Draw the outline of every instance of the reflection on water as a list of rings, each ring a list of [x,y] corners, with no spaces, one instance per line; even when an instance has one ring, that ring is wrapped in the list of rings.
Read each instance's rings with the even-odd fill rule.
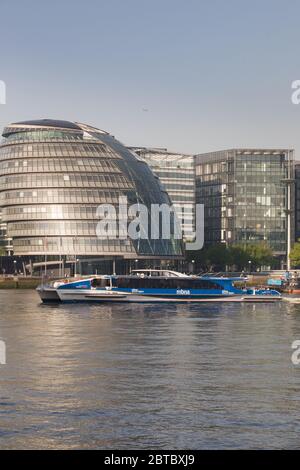
[[[299,448],[298,428],[300,367],[291,363],[291,343],[300,337],[300,305],[243,305],[239,304],[164,305],[41,305],[35,291],[0,291],[0,339],[5,340],[7,347],[7,365],[0,367],[0,448],[63,448],[144,449],[189,448],[194,449],[215,448]]]

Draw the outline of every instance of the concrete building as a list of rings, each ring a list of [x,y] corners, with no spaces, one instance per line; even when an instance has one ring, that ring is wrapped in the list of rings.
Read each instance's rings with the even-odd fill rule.
[[[204,204],[205,208],[205,244],[220,243],[237,243],[242,244],[260,242],[266,242],[273,250],[276,256],[280,257],[283,265],[286,261],[287,254],[294,237],[294,219],[293,186],[294,176],[293,163],[294,155],[293,150],[285,149],[232,149],[196,155],[195,160],[196,170],[196,202]]]

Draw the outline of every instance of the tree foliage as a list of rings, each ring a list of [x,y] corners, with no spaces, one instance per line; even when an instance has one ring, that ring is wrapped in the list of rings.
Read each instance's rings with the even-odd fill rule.
[[[290,258],[292,266],[295,267],[295,268],[300,266],[300,243],[299,241],[295,243],[290,253]]]
[[[250,266],[252,271],[264,266],[274,266],[274,256],[270,247],[264,243],[258,243],[256,244],[248,244],[244,245],[240,244],[235,244],[228,247],[224,244],[211,245],[196,252],[187,252],[187,258],[189,261],[194,260],[197,266],[201,267],[201,270],[208,271],[222,271],[227,268],[231,270],[248,270]]]

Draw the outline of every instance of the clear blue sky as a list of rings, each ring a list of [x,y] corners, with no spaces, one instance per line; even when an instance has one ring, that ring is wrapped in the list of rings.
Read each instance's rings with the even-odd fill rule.
[[[230,147],[295,147],[300,160],[300,106],[291,104],[291,82],[300,78],[300,0],[187,0],[183,1],[173,0],[53,0],[49,2],[34,0],[0,0],[0,80],[5,80],[7,87],[7,105],[0,105],[0,128],[12,121],[37,118],[57,118],[85,122],[107,130],[128,145],[163,146],[172,150],[195,153]]]

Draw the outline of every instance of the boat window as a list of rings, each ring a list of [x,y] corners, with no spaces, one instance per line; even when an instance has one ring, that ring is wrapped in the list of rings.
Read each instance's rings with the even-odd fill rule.
[[[91,286],[94,288],[100,287],[102,288],[111,286],[110,285],[110,280],[108,279],[98,278],[94,278],[91,282]]]
[[[198,279],[174,278],[150,277],[146,277],[142,278],[138,276],[136,277],[121,277],[113,279],[113,286],[118,288],[139,289],[195,289],[199,290],[203,289],[208,290],[213,289],[218,290],[222,290],[222,287],[216,283],[210,280]]]

